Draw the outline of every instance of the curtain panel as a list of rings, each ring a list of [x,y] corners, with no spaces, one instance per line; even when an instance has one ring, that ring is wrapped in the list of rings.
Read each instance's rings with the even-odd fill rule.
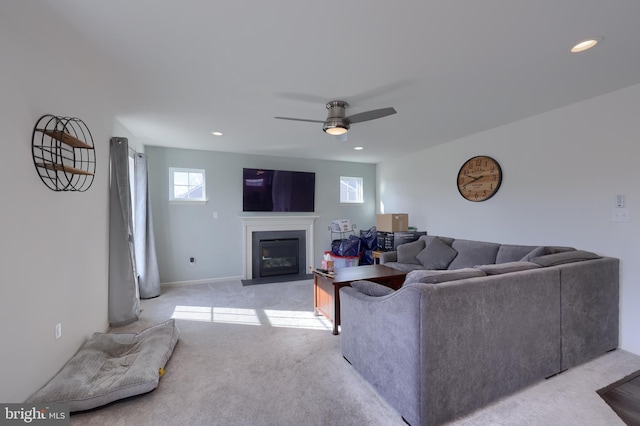
[[[156,251],[155,246],[151,208],[148,184],[148,160],[146,154],[136,153],[134,156],[134,164],[135,176],[134,180],[135,218],[134,217],[135,229],[134,233],[135,249],[136,271],[138,276],[139,292],[142,299],[152,298],[160,295],[160,282]]]
[[[128,138],[114,137],[110,141],[110,207],[109,230],[109,262],[108,317],[109,323],[113,326],[126,324],[137,320],[140,312],[138,283],[135,265],[135,258],[132,219],[132,207],[129,182]]]

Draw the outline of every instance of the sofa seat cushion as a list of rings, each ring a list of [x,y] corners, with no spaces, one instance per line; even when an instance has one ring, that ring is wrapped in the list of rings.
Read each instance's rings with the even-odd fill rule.
[[[433,284],[470,278],[481,277],[486,276],[485,272],[478,269],[470,268],[461,268],[463,269],[451,270],[416,270],[407,274],[405,281],[403,285],[414,283],[422,283]]]
[[[392,293],[396,291],[389,287],[371,281],[363,280],[351,282],[351,286],[356,289],[362,293],[375,297],[384,296]]]
[[[544,267],[553,266],[576,262],[597,259],[602,257],[592,252],[581,250],[573,250],[558,253],[539,256],[533,259],[532,262]]]
[[[497,275],[514,272],[532,269],[541,268],[541,265],[531,262],[508,262],[504,263],[484,265],[479,265],[474,267],[486,273],[486,275]]]
[[[447,268],[451,262],[457,255],[457,251],[440,239],[435,237],[421,252],[417,254],[417,260],[426,268],[432,270],[443,270]]]
[[[447,269],[453,269],[472,268],[476,265],[492,264],[496,262],[497,253],[500,247],[500,244],[496,243],[457,239],[452,244],[452,248],[456,250],[458,254],[449,265]]]
[[[415,264],[396,262],[386,262],[385,261],[384,266],[391,267],[391,268],[405,272],[408,272],[416,270],[426,270],[427,268],[419,264]]]
[[[399,263],[414,264],[420,265],[420,261],[416,257],[425,247],[425,241],[421,240],[418,240],[413,242],[402,244],[397,247],[397,260]]]

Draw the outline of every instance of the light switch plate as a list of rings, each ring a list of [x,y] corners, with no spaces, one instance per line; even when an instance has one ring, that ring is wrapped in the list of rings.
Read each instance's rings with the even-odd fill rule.
[[[629,209],[625,208],[616,208],[612,210],[612,221],[615,222],[629,222],[630,220],[630,213]]]

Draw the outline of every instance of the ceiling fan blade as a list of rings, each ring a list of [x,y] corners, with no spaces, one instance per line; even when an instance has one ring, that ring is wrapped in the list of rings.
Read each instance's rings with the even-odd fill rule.
[[[309,122],[320,123],[324,123],[324,121],[322,120],[318,120],[304,119],[298,118],[282,117],[276,116],[275,119],[279,119],[297,121]]]
[[[347,120],[351,123],[355,123],[367,121],[376,119],[384,117],[390,115],[395,114],[397,111],[393,107],[384,108],[375,110],[372,110],[352,115],[345,118]]]

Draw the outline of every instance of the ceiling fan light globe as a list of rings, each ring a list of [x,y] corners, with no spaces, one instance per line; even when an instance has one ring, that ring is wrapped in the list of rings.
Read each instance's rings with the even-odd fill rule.
[[[347,133],[348,131],[349,130],[343,127],[328,127],[330,128],[325,128],[324,131],[328,134],[335,136],[339,136]]]
[[[334,136],[338,136],[347,133],[350,127],[348,123],[345,123],[342,119],[336,118],[328,118],[324,124],[323,129],[326,133]]]

